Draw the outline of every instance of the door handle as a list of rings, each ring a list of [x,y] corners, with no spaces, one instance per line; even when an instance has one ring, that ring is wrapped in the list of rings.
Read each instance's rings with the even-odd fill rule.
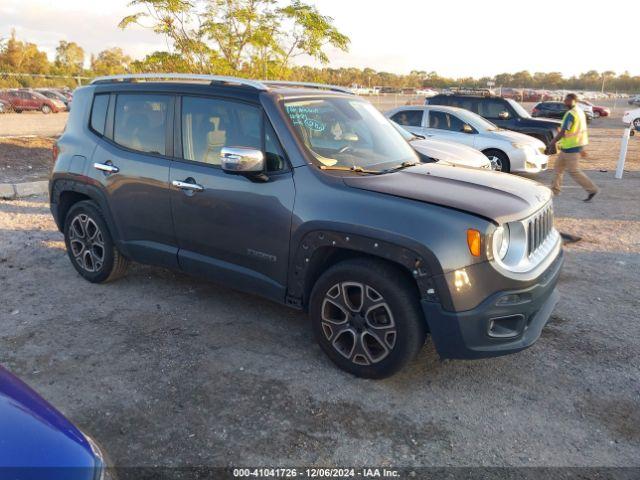
[[[94,163],[94,168],[98,170],[102,171],[106,173],[117,173],[119,172],[119,168],[111,164],[107,163]]]
[[[196,183],[193,179],[190,178],[185,181],[180,181],[176,180],[172,181],[172,185],[186,191],[201,192],[204,190],[204,187]]]

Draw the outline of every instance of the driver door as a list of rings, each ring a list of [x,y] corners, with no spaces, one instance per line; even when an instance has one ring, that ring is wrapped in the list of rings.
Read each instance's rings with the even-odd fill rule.
[[[280,301],[284,301],[288,261],[290,233],[295,193],[293,177],[281,147],[269,122],[260,107],[227,99],[183,96],[176,120],[179,134],[176,157],[170,169],[172,215],[179,249],[178,258],[180,267],[187,272],[206,277],[231,287],[254,292]],[[267,181],[257,181],[241,175],[226,173],[221,168],[220,154],[223,147],[244,147],[262,150],[265,154]]]
[[[475,135],[464,131],[465,122],[456,116],[448,112],[433,110],[429,110],[427,119],[426,119],[428,127],[425,130],[435,138],[463,144],[474,147],[475,141]]]

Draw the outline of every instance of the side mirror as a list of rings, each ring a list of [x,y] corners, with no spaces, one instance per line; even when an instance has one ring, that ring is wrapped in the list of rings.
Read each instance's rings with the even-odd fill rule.
[[[462,130],[463,133],[465,133],[469,134],[474,133],[474,129],[469,125],[468,124],[464,124],[461,130]]]
[[[257,149],[244,147],[222,147],[220,155],[221,167],[224,172],[232,174],[249,175],[254,175],[263,174],[265,167],[265,158],[263,152]]]
[[[498,118],[505,120],[509,118],[510,116],[508,111],[502,111],[498,114]]]

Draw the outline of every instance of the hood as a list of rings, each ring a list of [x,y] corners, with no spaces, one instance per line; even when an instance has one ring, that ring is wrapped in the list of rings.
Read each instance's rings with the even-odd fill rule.
[[[551,198],[551,191],[546,187],[534,181],[508,174],[490,171],[459,168],[431,163],[405,169],[394,173],[357,177],[345,177],[344,181],[348,186],[461,210],[492,220],[499,224],[528,217],[548,203]]]
[[[80,467],[71,478],[92,478],[96,462],[91,447],[83,434],[57,410],[27,385],[0,366],[0,468],[23,467],[35,468],[44,467]]]
[[[527,118],[522,118],[518,120],[518,127],[530,127],[541,128],[556,129],[561,127],[561,121],[553,119],[536,117],[536,118],[531,117]]]
[[[527,144],[531,144],[535,148],[546,147],[540,140],[525,134],[509,130],[505,130],[501,129],[501,130],[490,132],[507,141]]]
[[[478,168],[490,163],[487,157],[479,151],[465,145],[447,141],[427,138],[410,141],[412,147],[421,153],[430,157],[444,162]]]

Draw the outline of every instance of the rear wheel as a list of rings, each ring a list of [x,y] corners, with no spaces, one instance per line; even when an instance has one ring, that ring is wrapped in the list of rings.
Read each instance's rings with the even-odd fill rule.
[[[416,288],[399,269],[382,261],[365,258],[359,258],[342,262],[330,268],[317,281],[312,292],[310,302],[310,313],[314,334],[322,349],[338,367],[357,376],[368,378],[382,378],[390,376],[402,369],[417,354],[424,343],[426,334],[425,321],[420,307]]]
[[[509,173],[510,171],[510,162],[508,156],[503,152],[499,150],[490,149],[483,152],[489,159],[492,165],[493,170],[498,171]]]
[[[127,259],[121,255],[115,246],[105,221],[98,207],[92,201],[81,201],[71,207],[65,220],[64,233],[67,252],[74,267],[82,277],[93,283],[103,283],[115,280],[125,274],[128,263]]]

